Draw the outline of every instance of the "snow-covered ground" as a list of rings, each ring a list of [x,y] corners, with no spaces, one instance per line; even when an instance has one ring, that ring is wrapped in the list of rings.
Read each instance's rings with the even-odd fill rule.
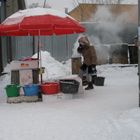
[[[84,91],[84,96],[79,96],[79,98],[72,99],[70,95],[69,98],[59,98],[55,95],[51,95],[43,96],[43,102],[10,104],[6,103],[6,95],[4,87],[10,83],[10,73],[1,77],[0,78],[0,140],[140,140],[140,110],[138,106],[138,76],[137,74],[138,70],[137,66],[125,67],[119,67],[122,65],[116,64],[111,65],[103,65],[97,66],[98,76],[105,76],[105,86],[94,86],[94,89],[89,91]],[[46,67],[45,73],[43,76],[43,80],[56,78],[61,76],[65,77],[71,74],[71,64],[69,59],[64,65],[52,58],[48,52],[42,52],[42,66]],[[10,64],[5,68],[5,72],[10,72],[11,68]]]

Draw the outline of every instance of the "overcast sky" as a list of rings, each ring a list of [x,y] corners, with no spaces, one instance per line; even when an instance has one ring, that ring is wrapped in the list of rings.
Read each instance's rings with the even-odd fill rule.
[[[65,11],[65,8],[68,8],[68,11],[72,10],[72,9],[74,6],[73,0],[46,0],[46,3],[48,3],[53,9],[62,10],[60,11]],[[32,3],[39,3],[41,7],[42,6],[43,8],[44,2],[45,0],[26,0],[27,5],[30,5]]]
[[[76,7],[76,3],[74,3],[74,1],[78,1],[76,0],[46,0],[47,5],[48,3],[53,9],[62,10],[60,11],[65,11],[65,8],[68,8],[68,11],[71,11],[74,7],[75,5]],[[43,8],[44,2],[45,0],[24,0],[26,1],[26,5],[28,6],[33,3],[39,3],[41,7],[42,6]],[[130,4],[136,4],[138,0],[120,0],[123,2],[121,3]],[[79,2],[82,1],[81,2],[84,0],[78,0]]]

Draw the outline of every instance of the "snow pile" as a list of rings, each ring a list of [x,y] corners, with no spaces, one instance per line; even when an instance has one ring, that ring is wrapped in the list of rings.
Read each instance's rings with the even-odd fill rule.
[[[61,63],[53,58],[50,54],[49,52],[45,51],[41,51],[41,63],[42,67],[45,67],[45,73],[43,75],[43,79],[45,80],[49,80],[61,77],[61,76],[65,76],[70,74],[70,70],[68,70],[66,66],[65,66]],[[36,53],[33,57],[33,58],[37,58],[37,54]]]

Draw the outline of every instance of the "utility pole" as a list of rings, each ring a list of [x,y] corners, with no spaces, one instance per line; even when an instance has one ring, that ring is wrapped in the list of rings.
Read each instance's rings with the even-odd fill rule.
[[[44,4],[43,6],[45,9],[46,4],[46,0],[44,0]]]
[[[140,106],[140,0],[138,0],[138,67],[139,81],[139,108]]]

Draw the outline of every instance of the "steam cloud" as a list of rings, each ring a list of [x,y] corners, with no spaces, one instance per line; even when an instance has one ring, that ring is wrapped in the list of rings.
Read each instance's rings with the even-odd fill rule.
[[[110,56],[110,47],[111,49],[113,45],[114,47],[114,49],[120,49],[121,44],[125,43],[121,36],[119,35],[126,29],[126,25],[127,25],[126,21],[128,21],[129,17],[128,13],[125,12],[120,15],[114,15],[110,10],[110,6],[108,5],[101,6],[99,5],[96,12],[89,21],[86,22],[85,27],[86,27],[90,42],[94,45],[97,53],[98,61],[102,60],[106,61],[101,63],[106,63],[108,60]],[[75,42],[75,48],[77,45],[76,44]],[[118,47],[117,45],[118,43]],[[90,24],[87,24],[88,23]],[[74,53],[74,50],[73,51]]]
[[[128,13],[124,12],[123,14],[116,16],[118,15],[113,15],[109,9],[109,6],[103,6],[105,7],[99,6],[96,12],[92,17],[90,20],[90,22],[93,22],[93,26],[92,26],[94,30],[90,35],[91,42],[92,42],[96,49],[98,60],[103,60],[106,62],[103,63],[106,63],[110,57],[110,47],[112,50],[112,46],[114,46],[114,49],[120,49],[120,46],[117,46],[116,48],[117,43],[119,45],[126,42],[123,42],[122,37],[120,35],[126,27],[126,22],[129,17]]]

